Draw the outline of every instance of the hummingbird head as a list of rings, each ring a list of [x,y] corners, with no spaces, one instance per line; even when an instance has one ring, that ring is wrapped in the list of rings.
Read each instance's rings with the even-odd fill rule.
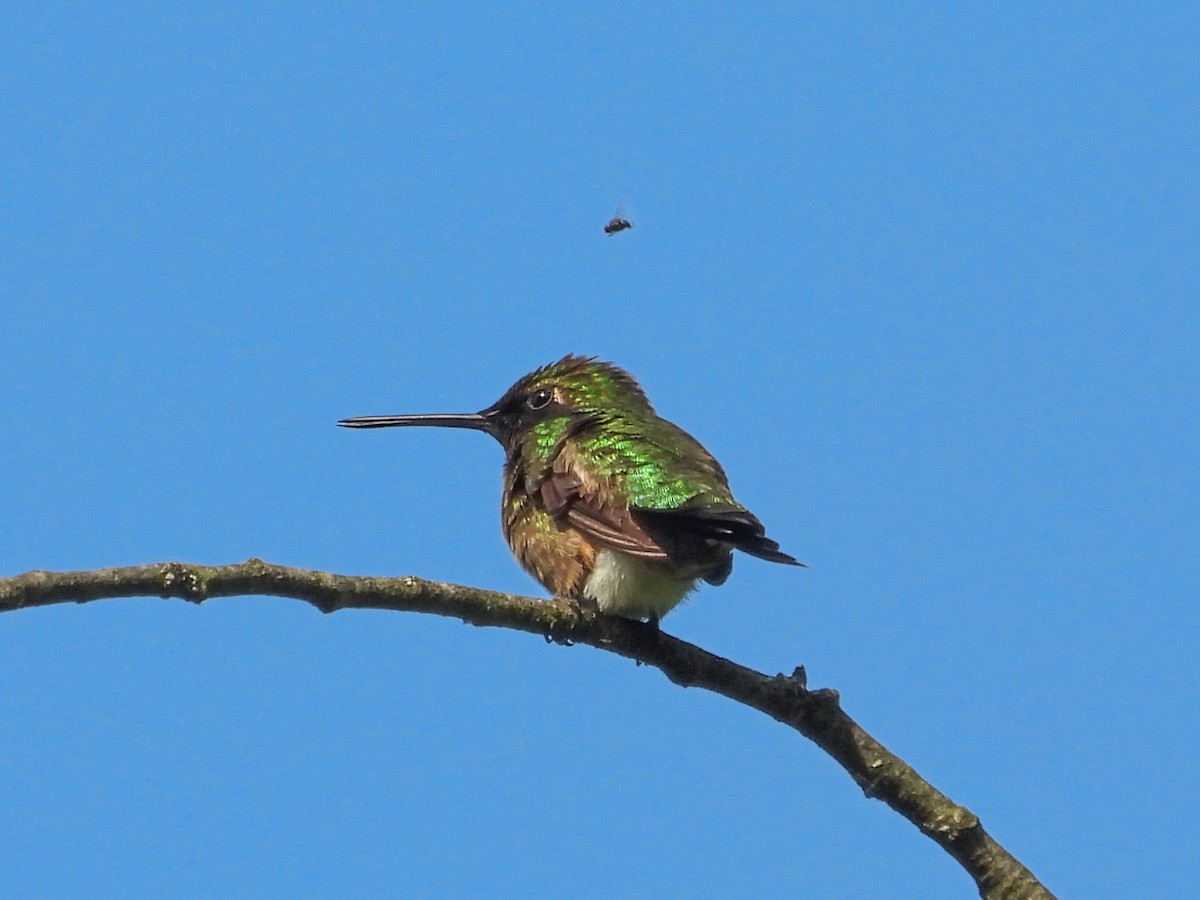
[[[558,361],[540,368],[518,380],[498,401],[477,413],[459,414],[430,414],[356,417],[339,421],[337,425],[354,428],[372,428],[406,426],[435,426],[464,428],[487,432],[511,451],[526,433],[538,423],[552,419],[599,413],[631,411],[653,413],[652,406],[638,383],[630,374],[616,366],[590,357],[568,355]]]

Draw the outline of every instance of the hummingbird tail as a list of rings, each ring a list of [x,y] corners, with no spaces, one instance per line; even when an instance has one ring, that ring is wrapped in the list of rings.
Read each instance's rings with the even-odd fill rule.
[[[771,562],[804,567],[805,565],[781,550],[778,543],[766,536],[763,524],[749,511],[739,507],[720,504],[694,504],[663,510],[638,509],[635,514],[651,529],[658,526],[678,529],[699,537],[722,541],[748,554]]]

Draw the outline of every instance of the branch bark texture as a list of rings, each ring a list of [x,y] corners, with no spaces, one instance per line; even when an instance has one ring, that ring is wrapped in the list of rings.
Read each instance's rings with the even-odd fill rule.
[[[377,609],[425,613],[457,618],[477,626],[504,627],[541,635],[555,642],[585,644],[658,668],[676,685],[708,689],[768,715],[814,742],[842,766],[868,797],[882,800],[953,857],[969,873],[985,900],[1021,900],[1054,897],[1033,874],[987,833],[976,816],[938,791],[911,767],[864,731],[841,707],[835,690],[808,690],[803,667],[788,675],[767,676],[640,623],[577,609],[571,605],[409,577],[391,578],[355,577],[274,565],[252,558],[244,563],[224,566],[200,566],[174,562],[76,572],[32,572],[0,580],[0,612],[61,603],[139,596],[176,598],[198,603],[217,596],[268,595],[304,600],[325,613],[346,609]]]

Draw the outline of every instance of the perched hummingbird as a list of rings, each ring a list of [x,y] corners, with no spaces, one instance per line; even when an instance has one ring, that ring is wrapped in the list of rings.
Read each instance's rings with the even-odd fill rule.
[[[656,623],[691,592],[699,579],[720,586],[731,573],[733,547],[768,561],[802,566],[765,535],[763,523],[733,498],[722,466],[691,435],[656,414],[636,379],[615,365],[570,354],[521,378],[495,403],[478,413],[354,417],[337,422],[344,427],[438,426],[474,429],[493,435],[505,448],[502,517],[504,535],[517,560],[557,598],[594,605],[602,612]]]

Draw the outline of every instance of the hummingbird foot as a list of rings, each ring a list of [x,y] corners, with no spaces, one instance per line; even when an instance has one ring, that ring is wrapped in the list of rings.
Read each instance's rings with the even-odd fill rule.
[[[594,598],[586,597],[566,596],[568,597],[556,596],[555,601],[569,605],[580,617],[593,616],[599,612],[598,604]]]
[[[571,608],[579,619],[594,617],[599,611],[595,601],[589,598],[584,598],[556,596],[554,602],[563,604]],[[571,622],[559,626],[551,625],[544,636],[547,643],[555,643],[565,646],[573,646],[576,642],[572,636],[577,623]]]

